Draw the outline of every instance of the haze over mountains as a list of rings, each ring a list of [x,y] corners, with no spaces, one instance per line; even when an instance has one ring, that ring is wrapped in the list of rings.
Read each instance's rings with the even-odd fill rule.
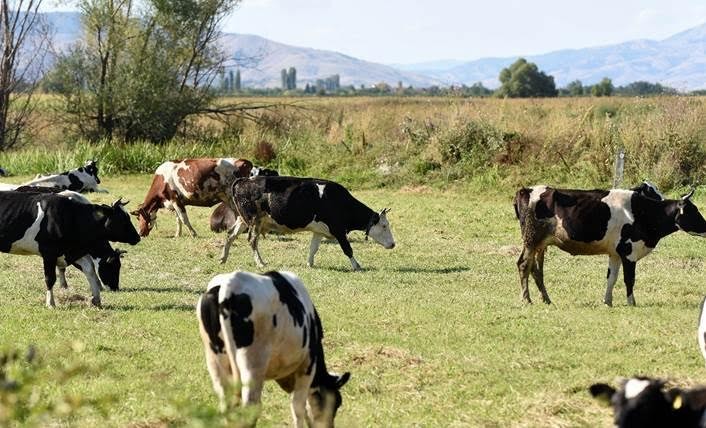
[[[243,87],[280,87],[282,68],[296,67],[298,86],[338,73],[342,85],[369,86],[383,81],[395,87],[400,80],[405,86],[426,87],[433,85],[470,84],[481,81],[486,87],[497,88],[499,71],[515,61],[517,57],[484,58],[472,61],[445,60],[416,64],[396,64],[388,65],[370,62],[336,52],[288,45],[253,35],[226,33],[220,41],[224,51],[233,59],[232,63],[247,63],[241,70]],[[558,86],[565,86],[568,82],[578,79],[585,84],[592,84],[607,76],[617,86],[640,80],[656,82],[682,90],[706,89],[706,23],[659,41],[651,40],[638,40],[612,45],[558,51],[525,57],[547,73],[554,76]],[[55,26],[59,46],[66,46],[80,37],[80,21],[78,13],[47,13],[50,22]]]

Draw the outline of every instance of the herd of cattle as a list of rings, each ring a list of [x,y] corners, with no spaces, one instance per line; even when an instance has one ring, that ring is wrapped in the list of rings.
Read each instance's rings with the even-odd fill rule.
[[[176,237],[181,235],[183,225],[195,237],[185,206],[216,207],[210,221],[213,232],[227,231],[220,261],[226,263],[231,244],[238,235],[246,230],[256,265],[265,266],[258,248],[259,237],[266,233],[313,232],[307,264],[311,267],[323,238],[336,240],[355,271],[361,269],[347,238],[349,231],[360,230],[387,249],[396,247],[385,208],[377,213],[355,198],[341,184],[321,179],[279,176],[276,171],[257,167],[246,159],[220,158],[166,162],[158,167],[143,203],[129,214],[121,198],[110,205],[92,204],[81,192],[101,192],[97,163],[91,160],[83,166],[61,174],[41,175],[22,185],[0,184],[0,252],[41,256],[43,263],[48,308],[55,305],[52,289],[59,273],[60,286],[67,287],[64,271],[69,264],[80,268],[90,284],[93,305],[100,306],[102,284],[118,291],[123,250],[111,247],[111,241],[136,245],[155,225],[158,209],[167,208],[176,214]],[[327,372],[322,344],[323,334],[322,322],[301,280],[294,273],[273,271],[262,274],[235,272],[214,277],[197,303],[197,313],[209,373],[222,410],[228,406],[226,392],[232,384],[241,388],[231,399],[231,403],[258,404],[264,380],[273,379],[291,395],[291,410],[295,425],[331,426],[342,400],[339,390],[350,379],[350,372],[340,376]],[[543,266],[546,247],[553,245],[573,255],[607,254],[609,260],[604,304],[612,306],[612,291],[622,265],[628,305],[636,305],[633,293],[636,262],[650,253],[661,239],[678,230],[706,238],[706,222],[691,200],[694,190],[676,200],[666,199],[655,187],[647,182],[630,190],[574,190],[537,186],[518,190],[513,203],[524,246],[517,262],[523,301],[531,303],[527,282],[531,274],[545,303],[552,303],[544,286]],[[616,426],[706,426],[706,388],[664,390],[665,381],[643,377],[625,380],[618,390],[605,384],[592,385],[590,393],[613,403]],[[706,359],[706,312],[702,309],[699,336],[700,349]],[[133,227],[130,214],[138,218],[138,228]]]

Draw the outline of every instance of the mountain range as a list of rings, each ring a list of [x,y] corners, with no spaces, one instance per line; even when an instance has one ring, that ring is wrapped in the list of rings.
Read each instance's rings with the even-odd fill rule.
[[[497,87],[499,71],[515,61],[517,57],[484,58],[472,61],[447,60],[413,64],[383,64],[366,61],[337,52],[283,44],[256,35],[224,33],[219,43],[229,58],[232,67],[240,67],[243,87],[279,87],[281,83],[281,69],[295,67],[299,86],[336,74],[340,75],[341,85],[372,85],[383,81],[394,86],[401,81],[405,86],[426,87],[434,85],[471,84],[479,81],[489,88]],[[706,23],[661,40],[638,40],[612,45],[555,51],[544,54],[527,56],[528,60],[536,63],[540,69],[553,76],[558,86],[565,86],[568,82],[578,79],[585,84],[592,84],[608,76],[616,86],[640,80],[656,82],[682,90],[706,89]],[[74,12],[55,12],[45,14],[55,29],[58,47],[66,46],[80,38],[80,15]]]

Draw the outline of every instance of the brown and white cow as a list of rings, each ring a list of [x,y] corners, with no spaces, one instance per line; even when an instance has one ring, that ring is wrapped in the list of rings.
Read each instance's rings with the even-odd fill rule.
[[[236,177],[248,177],[253,166],[251,162],[245,159],[227,158],[198,158],[164,162],[156,169],[152,184],[143,202],[132,214],[139,218],[139,232],[142,237],[148,236],[155,223],[157,211],[161,208],[166,208],[175,212],[177,223],[175,237],[180,237],[183,223],[188,228],[192,236],[197,236],[196,232],[190,223],[186,213],[185,206],[189,205],[193,206],[210,207],[220,202],[227,201],[226,190]]]

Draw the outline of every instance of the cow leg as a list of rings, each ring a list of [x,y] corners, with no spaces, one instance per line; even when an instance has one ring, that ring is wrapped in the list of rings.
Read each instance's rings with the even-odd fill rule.
[[[175,208],[176,228],[176,229],[174,237],[176,238],[181,236],[182,232],[182,222],[180,216],[176,213],[178,212]]]
[[[236,221],[232,228],[227,232],[227,235],[222,251],[220,262],[222,264],[226,262],[228,258],[230,248],[233,242],[241,232],[245,229],[246,225],[240,216],[237,216]]]
[[[544,261],[544,257],[546,252],[546,248],[537,250],[535,258],[535,264],[532,269],[531,273],[538,289],[542,295],[542,299],[545,304],[551,304],[551,301],[549,297],[544,284],[543,269]]]
[[[353,256],[353,252],[350,243],[347,238],[346,234],[343,232],[337,232],[332,234],[337,240],[340,246],[344,253],[349,259],[351,263],[353,271],[358,271],[363,269]]]
[[[183,223],[187,228],[189,230],[192,237],[196,237],[197,233],[190,223],[188,216],[184,207],[174,203],[175,212],[177,216],[177,221]],[[181,227],[178,222],[177,236],[181,236]]]
[[[46,306],[49,308],[55,308],[55,302],[53,294],[53,287],[56,281],[56,258],[48,257],[44,256],[43,259],[43,266],[45,279],[45,283],[47,288],[46,301]]]
[[[535,260],[536,250],[530,250],[527,246],[523,246],[523,250],[518,259],[517,265],[520,276],[521,288],[521,298],[527,303],[532,303],[530,297],[528,283],[529,276],[535,266]]]
[[[252,405],[260,402],[266,371],[266,367],[261,367],[261,365],[266,364],[269,359],[269,352],[263,352],[262,360],[247,357],[245,349],[240,349],[236,351],[236,357],[240,371],[242,398],[244,405]]]
[[[635,283],[635,279],[636,263],[625,258],[623,259],[624,281],[626,286],[627,300],[627,304],[631,306],[635,306],[636,305],[633,293],[633,288]]]
[[[258,247],[258,242],[260,234],[260,229],[258,224],[251,231],[250,240],[249,238],[251,248],[253,253],[254,260],[256,264],[259,268],[264,268],[265,264],[260,255]]]
[[[66,289],[68,288],[68,284],[66,278],[66,266],[57,266],[57,270],[60,287]]]
[[[604,299],[604,304],[608,306],[612,306],[613,289],[618,277],[620,269],[621,261],[620,257],[611,255],[609,258],[609,265],[607,275],[607,285],[605,294]]]
[[[306,410],[307,399],[309,394],[309,387],[311,383],[311,376],[299,376],[295,381],[294,389],[291,395],[291,411],[294,423],[297,428],[303,428],[306,422],[307,426],[312,426],[312,422],[308,418]]]
[[[219,400],[219,410],[224,413],[227,409],[227,404],[225,396],[226,390],[230,382],[230,378],[229,365],[226,354],[217,354],[207,347],[206,348],[206,358],[207,368],[212,381],[213,388]]]
[[[89,255],[86,255],[77,260],[76,262],[79,266],[86,277],[88,281],[91,288],[92,297],[91,304],[97,307],[101,307],[101,298],[100,294],[101,288],[101,284],[99,279],[95,271],[93,261]]]
[[[307,265],[312,268],[314,264],[314,257],[319,249],[321,241],[323,237],[321,234],[313,233],[310,245],[309,255]]]

